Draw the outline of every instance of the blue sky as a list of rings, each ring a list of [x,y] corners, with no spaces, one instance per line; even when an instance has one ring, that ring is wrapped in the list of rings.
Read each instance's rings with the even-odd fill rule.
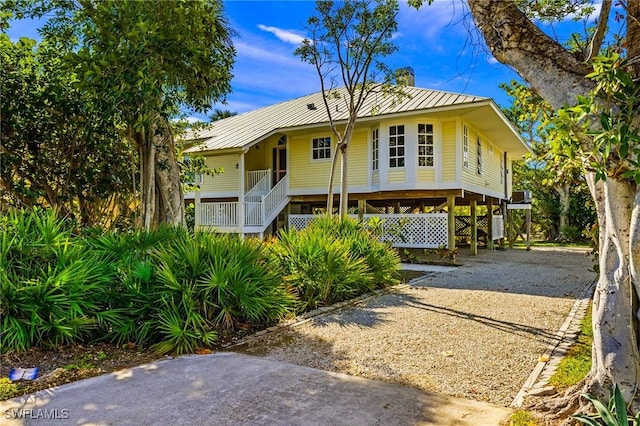
[[[314,1],[282,1],[225,1],[225,11],[231,27],[237,34],[233,39],[237,52],[232,83],[233,92],[227,96],[227,104],[215,106],[240,113],[319,91],[319,81],[313,67],[300,61],[293,52],[305,35],[305,23],[314,10]],[[398,30],[393,39],[400,49],[387,61],[392,68],[409,66],[414,69],[416,86],[420,87],[492,97],[501,105],[508,106],[509,100],[497,85],[518,78],[516,73],[498,62],[488,53],[467,12],[465,3],[459,0],[436,0],[432,5],[416,10],[401,2]],[[11,38],[16,39],[21,36],[37,37],[36,24],[28,21],[14,22],[9,32]],[[583,24],[567,21],[544,28],[558,35],[560,40],[566,39],[571,29],[581,29]],[[204,115],[188,113],[196,118]]]

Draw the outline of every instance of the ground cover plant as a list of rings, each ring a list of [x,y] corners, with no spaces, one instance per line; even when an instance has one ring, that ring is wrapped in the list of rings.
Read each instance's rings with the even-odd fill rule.
[[[50,210],[12,210],[0,218],[0,274],[3,298],[0,304],[3,332],[0,338],[1,353],[23,353],[35,347],[59,348],[67,345],[105,342],[151,349],[157,354],[183,354],[214,346],[222,331],[267,326],[303,310],[347,299],[394,282],[398,266],[398,258],[394,251],[367,232],[359,222],[321,219],[304,231],[286,231],[268,244],[252,239],[205,232],[193,232],[177,227],[160,227],[153,231],[107,232],[95,228],[78,230]]]
[[[344,300],[390,284],[396,281],[396,273],[399,266],[399,258],[396,252],[387,245],[365,230],[361,222],[351,219],[341,219],[329,217],[319,217],[306,228],[300,231],[293,229],[281,232],[277,240],[273,240],[269,246],[269,251],[272,263],[278,270],[284,281],[289,284],[298,296],[303,310]]]

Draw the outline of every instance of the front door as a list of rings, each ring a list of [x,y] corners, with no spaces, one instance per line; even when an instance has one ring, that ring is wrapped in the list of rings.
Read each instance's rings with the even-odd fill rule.
[[[286,174],[287,170],[286,141],[286,137],[282,136],[279,141],[277,146],[273,150],[273,162],[274,180],[274,184],[278,183]]]

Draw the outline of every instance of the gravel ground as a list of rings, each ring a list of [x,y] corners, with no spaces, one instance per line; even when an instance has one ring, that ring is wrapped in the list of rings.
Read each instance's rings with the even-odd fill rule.
[[[286,362],[373,379],[403,384],[425,390],[490,402],[508,407],[550,342],[550,338],[560,327],[579,293],[596,278],[589,270],[593,262],[583,249],[536,248],[529,252],[522,250],[494,251],[482,250],[477,258],[461,255],[462,266],[451,272],[432,273],[412,285],[317,318],[311,321],[256,340],[240,348],[244,352]]]

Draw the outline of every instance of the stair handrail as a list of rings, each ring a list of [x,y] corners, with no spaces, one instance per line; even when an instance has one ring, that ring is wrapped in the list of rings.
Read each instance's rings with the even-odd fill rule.
[[[261,192],[270,190],[271,180],[271,176],[270,169],[268,169],[266,174],[248,191],[245,193],[244,200],[246,202],[261,202]]]

